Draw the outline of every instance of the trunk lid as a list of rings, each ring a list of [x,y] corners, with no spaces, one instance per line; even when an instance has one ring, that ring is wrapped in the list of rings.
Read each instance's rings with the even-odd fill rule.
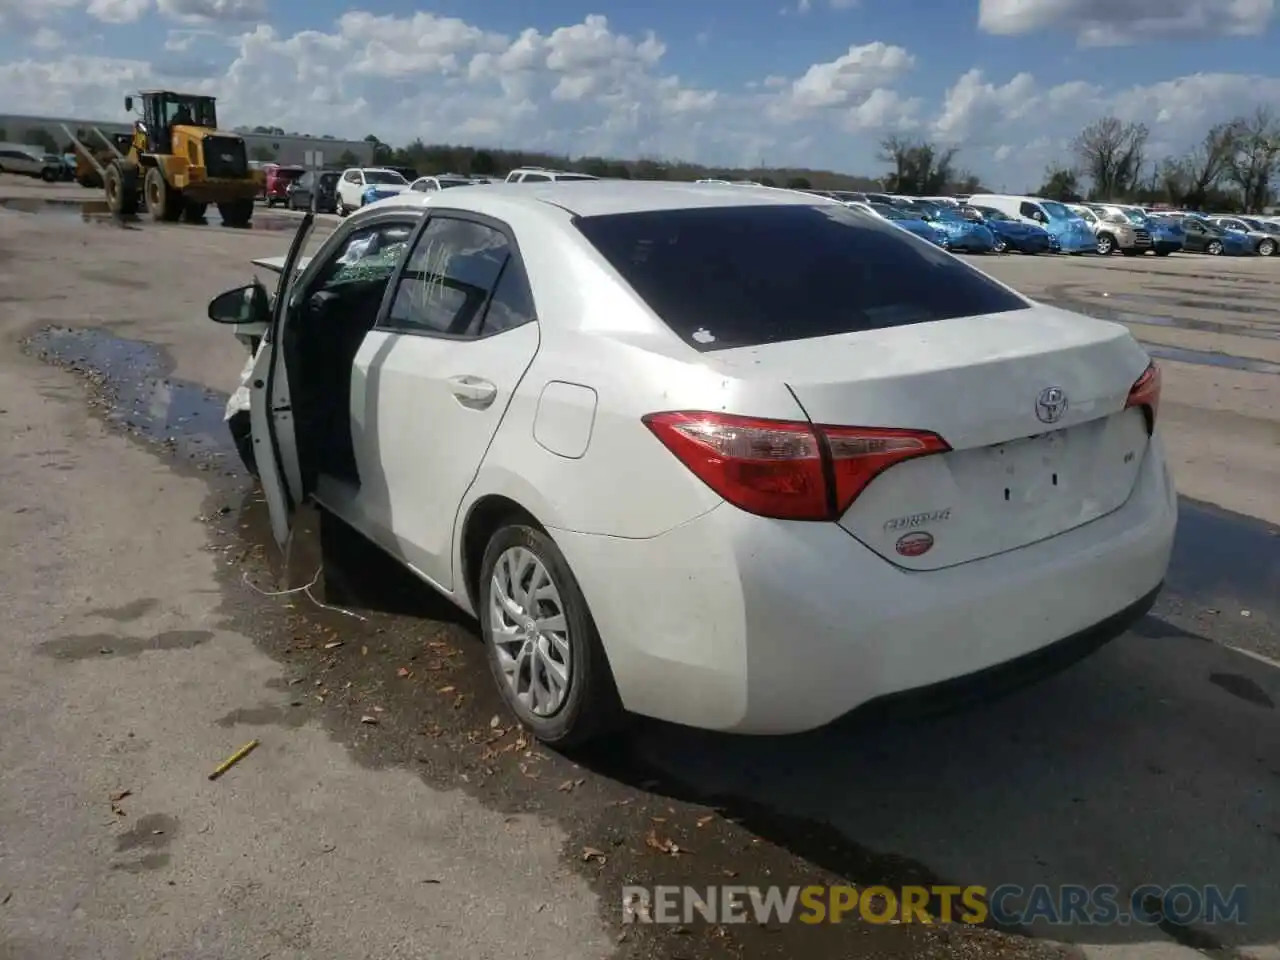
[[[731,377],[779,379],[789,386],[805,413],[816,424],[911,429],[939,434],[953,450],[896,464],[872,481],[838,521],[847,531],[888,560],[910,570],[932,570],[983,558],[1055,536],[1112,512],[1124,504],[1133,489],[1149,439],[1142,410],[1124,408],[1130,389],[1150,360],[1124,327],[1037,304],[1027,310],[895,327],[837,336],[706,353],[702,359]]]

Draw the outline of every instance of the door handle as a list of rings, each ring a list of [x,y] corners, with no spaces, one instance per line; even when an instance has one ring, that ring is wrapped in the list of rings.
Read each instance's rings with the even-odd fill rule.
[[[447,382],[452,393],[464,405],[483,409],[493,402],[497,394],[497,386],[482,378],[466,375],[450,377]]]

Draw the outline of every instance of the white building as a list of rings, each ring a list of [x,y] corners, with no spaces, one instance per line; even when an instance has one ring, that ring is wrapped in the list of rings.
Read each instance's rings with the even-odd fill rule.
[[[311,168],[334,167],[340,164],[339,158],[349,154],[356,158],[356,165],[371,165],[373,161],[373,145],[362,140],[351,141],[316,137],[274,135],[237,131],[245,140],[250,160],[273,160],[280,163],[302,165]],[[59,117],[46,117],[0,114],[0,142],[31,143],[30,138],[35,131],[45,130],[61,148],[68,138],[60,125],[65,124],[74,133],[96,126],[106,134],[131,132],[132,121],[109,121]],[[96,149],[102,145],[92,137],[87,144]]]

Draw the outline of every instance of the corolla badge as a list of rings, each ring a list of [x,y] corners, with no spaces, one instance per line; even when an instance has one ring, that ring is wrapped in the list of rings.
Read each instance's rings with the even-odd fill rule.
[[[1035,411],[1038,419],[1045,423],[1056,423],[1064,416],[1068,408],[1068,398],[1064,390],[1056,385],[1045,389],[1038,395],[1035,404]]]

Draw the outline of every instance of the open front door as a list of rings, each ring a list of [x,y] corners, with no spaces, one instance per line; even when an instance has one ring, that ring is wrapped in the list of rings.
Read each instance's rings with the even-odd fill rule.
[[[280,349],[294,286],[301,272],[300,260],[313,228],[315,216],[309,212],[303,219],[281,268],[272,313],[271,325],[256,356],[250,383],[250,414],[256,461],[275,539],[282,549],[287,545],[295,509],[303,502],[305,494],[302,483],[286,363],[285,351]]]

